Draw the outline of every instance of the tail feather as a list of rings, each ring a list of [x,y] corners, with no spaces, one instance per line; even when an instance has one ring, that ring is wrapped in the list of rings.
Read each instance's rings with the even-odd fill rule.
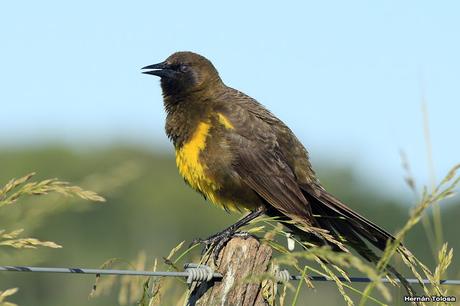
[[[349,245],[355,250],[364,258],[370,262],[377,264],[381,258],[373,252],[356,232],[352,229],[346,226],[342,226],[342,233],[346,238]],[[415,291],[405,278],[391,265],[388,265],[385,267],[385,271],[395,276],[400,281],[402,285],[410,296],[415,296]]]
[[[368,220],[356,212],[352,210],[331,195],[327,193],[323,192],[320,197],[316,198],[319,202],[332,210],[337,212],[339,216],[342,216],[350,220],[352,222],[348,222],[355,228],[361,230],[360,234],[364,236],[368,240],[378,248],[383,251],[385,249],[387,240],[389,239],[394,240],[393,236],[385,230]]]
[[[392,235],[383,229],[349,208],[331,195],[323,191],[319,196],[308,193],[304,193],[311,205],[312,212],[316,220],[322,228],[327,229],[338,241],[342,241],[351,247],[364,258],[370,262],[377,264],[380,258],[367,244],[364,239],[377,248],[382,251],[386,248],[387,242],[395,239]],[[399,279],[408,294],[412,295],[416,294],[414,290],[403,276],[391,265],[387,265],[385,271]],[[402,244],[398,247],[398,251],[402,256],[407,257],[408,251]]]

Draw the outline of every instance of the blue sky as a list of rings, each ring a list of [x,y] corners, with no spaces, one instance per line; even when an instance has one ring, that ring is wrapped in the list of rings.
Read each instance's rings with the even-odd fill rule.
[[[0,147],[34,145],[50,142],[62,142],[82,148],[119,141],[128,141],[171,150],[163,131],[164,115],[158,80],[140,73],[140,67],[161,61],[174,51],[189,50],[200,53],[212,60],[226,83],[256,98],[289,125],[310,151],[314,162],[324,159],[351,162],[358,173],[370,172],[375,182],[387,188],[404,190],[399,150],[405,150],[420,183],[429,183],[423,134],[421,101],[424,96],[428,106],[436,174],[438,178],[460,159],[459,128],[457,123],[460,112],[460,39],[460,1],[330,1],[266,2],[233,1],[223,4],[213,1],[76,1],[72,2],[54,1],[3,1],[0,5],[0,99],[1,103]]]

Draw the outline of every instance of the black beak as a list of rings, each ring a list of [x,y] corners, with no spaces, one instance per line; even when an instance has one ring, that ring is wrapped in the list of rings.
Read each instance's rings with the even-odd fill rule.
[[[173,69],[170,68],[172,67],[165,62],[161,62],[161,63],[150,65],[142,68],[140,69],[145,70],[141,72],[145,74],[155,75],[161,77],[166,77],[170,78],[174,76],[176,73]]]

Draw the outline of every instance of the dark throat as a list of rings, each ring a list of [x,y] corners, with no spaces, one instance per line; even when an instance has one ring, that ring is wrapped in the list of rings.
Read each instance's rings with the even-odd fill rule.
[[[201,95],[191,94],[186,95],[180,95],[164,96],[164,106],[167,114],[165,128],[166,133],[176,148],[180,147],[192,137],[199,123],[206,120],[212,105],[212,101]]]

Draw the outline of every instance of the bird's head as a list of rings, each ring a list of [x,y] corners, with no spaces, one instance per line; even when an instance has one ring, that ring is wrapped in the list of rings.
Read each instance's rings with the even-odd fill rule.
[[[220,78],[217,71],[210,61],[198,54],[190,52],[176,52],[168,57],[166,60],[160,63],[147,66],[142,68],[144,74],[155,75],[161,77],[161,84],[163,91],[163,95],[168,96],[186,94],[199,91],[207,88],[215,82],[221,82]]]

